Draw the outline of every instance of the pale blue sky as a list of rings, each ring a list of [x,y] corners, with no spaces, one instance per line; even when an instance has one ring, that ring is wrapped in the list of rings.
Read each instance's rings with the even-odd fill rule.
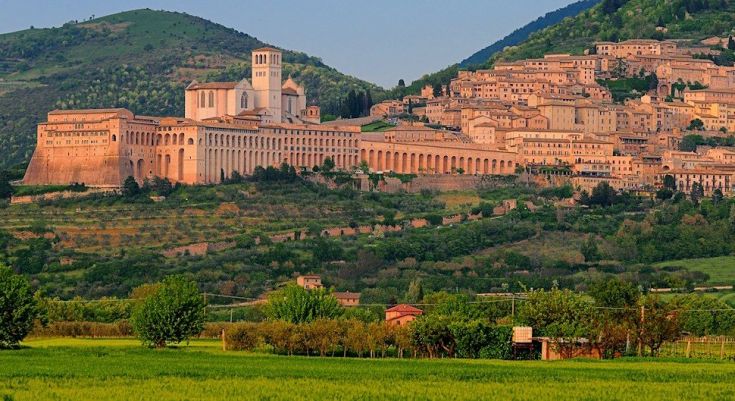
[[[433,72],[463,59],[521,26],[552,10],[565,6],[574,0],[339,0],[175,0],[139,0],[117,1],[92,0],[0,0],[0,34],[30,27],[45,27],[58,26],[70,20],[79,20],[139,8],[161,9],[187,12],[236,29],[283,48],[298,50],[320,57],[329,65],[341,71],[386,87],[393,87],[401,77],[408,83],[426,73]]]

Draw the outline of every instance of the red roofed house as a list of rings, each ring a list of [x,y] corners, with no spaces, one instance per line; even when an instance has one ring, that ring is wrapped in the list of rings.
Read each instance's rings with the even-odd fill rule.
[[[400,304],[385,310],[385,318],[386,322],[392,325],[396,325],[401,326],[405,325],[415,320],[417,316],[422,315],[423,311],[419,309],[409,305],[405,304]]]
[[[343,307],[348,307],[355,306],[359,305],[360,293],[353,293],[348,291],[346,292],[337,292],[331,293],[338,301]]]

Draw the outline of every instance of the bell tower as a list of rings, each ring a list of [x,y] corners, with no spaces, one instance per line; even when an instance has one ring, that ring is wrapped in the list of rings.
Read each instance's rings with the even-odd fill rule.
[[[273,114],[275,122],[281,122],[282,117],[281,104],[281,72],[282,68],[281,63],[281,51],[273,48],[266,47],[257,49],[252,52],[252,84],[255,96],[255,108],[267,108]]]

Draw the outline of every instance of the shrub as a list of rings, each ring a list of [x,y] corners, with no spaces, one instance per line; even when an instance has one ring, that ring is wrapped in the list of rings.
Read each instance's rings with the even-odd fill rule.
[[[136,333],[144,345],[160,348],[164,347],[169,343],[179,343],[199,334],[204,329],[204,303],[195,283],[180,276],[170,276],[165,279],[157,290],[148,296],[135,307],[132,316],[132,322]]]
[[[261,341],[261,337],[259,331],[259,325],[255,323],[239,323],[230,326],[225,329],[225,342],[227,350],[248,351],[252,351],[258,346]]]

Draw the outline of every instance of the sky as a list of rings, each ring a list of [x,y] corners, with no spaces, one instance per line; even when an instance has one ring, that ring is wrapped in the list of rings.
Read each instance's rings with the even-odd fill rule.
[[[0,0],[0,34],[30,28],[57,27],[70,20],[81,20],[139,8],[184,12],[201,17],[251,35],[263,41],[282,48],[301,51],[321,58],[327,64],[343,72],[388,88],[396,85],[400,78],[408,82],[458,62],[547,12],[563,7],[575,0],[300,0],[146,0],[105,1],[98,0]]]

